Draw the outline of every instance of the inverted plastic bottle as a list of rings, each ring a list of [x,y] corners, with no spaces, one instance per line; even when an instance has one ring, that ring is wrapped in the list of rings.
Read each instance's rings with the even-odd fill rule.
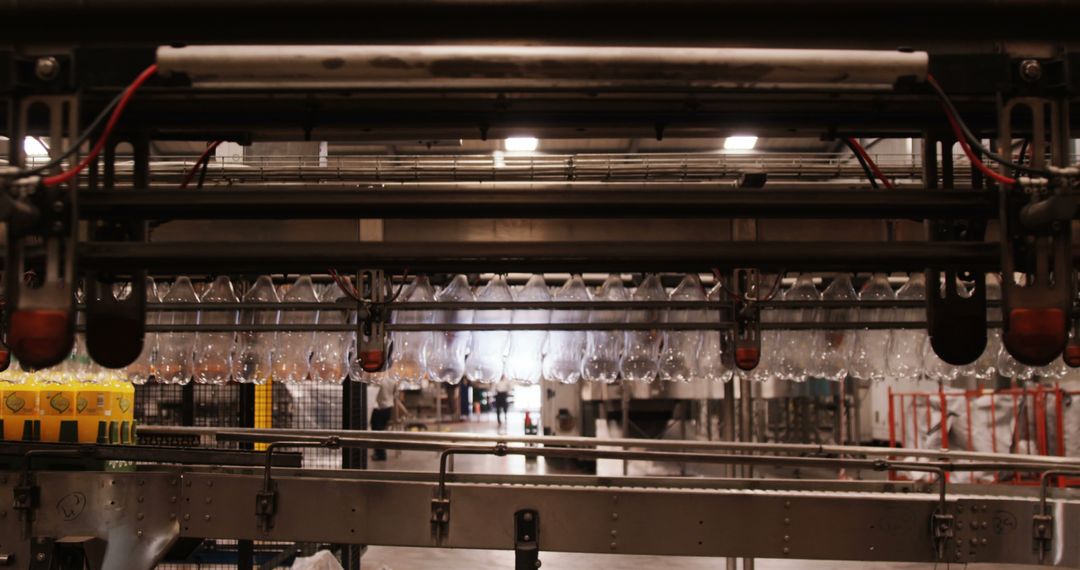
[[[315,332],[310,369],[310,377],[312,381],[327,384],[340,383],[348,374],[348,354],[350,335],[345,331],[325,332]],[[323,310],[318,313],[318,324],[343,325],[349,321],[349,311],[346,304],[339,310]],[[331,283],[323,292],[321,300],[325,303],[338,303],[348,298],[337,284]]]
[[[269,381],[272,375],[272,356],[277,340],[277,332],[257,331],[243,331],[237,334],[237,343],[233,363],[233,378],[235,382],[262,385]],[[244,303],[259,303],[276,304],[281,301],[271,279],[267,274],[259,277],[243,297]],[[279,311],[275,309],[245,309],[240,312],[239,322],[243,325],[277,325],[279,321]]]
[[[160,383],[185,385],[191,380],[193,373],[193,356],[197,332],[165,332],[160,334],[158,343],[159,353],[158,373],[156,377]],[[199,303],[199,299],[189,278],[185,276],[179,276],[162,299],[162,304],[177,303]],[[198,325],[199,312],[191,310],[172,310],[160,312],[161,325]]]
[[[433,333],[428,330],[418,332],[394,332],[392,336],[392,360],[389,370],[389,378],[397,383],[403,389],[417,389],[428,376],[426,361]],[[435,301],[435,293],[428,277],[419,274],[401,295],[401,301],[411,303],[430,303]],[[433,310],[394,311],[393,323],[405,324],[431,324],[433,320]]]
[[[603,331],[588,331],[586,338],[586,348],[582,363],[582,378],[589,381],[611,383],[615,382],[619,377],[621,360],[623,351],[624,331],[605,330]],[[619,276],[610,275],[593,296],[593,301],[609,301],[614,302],[627,301],[630,297]],[[593,309],[589,311],[588,323],[625,323],[627,318],[627,311],[623,309]]]
[[[472,334],[469,352],[466,362],[466,374],[472,382],[487,383],[497,382],[503,378],[506,351],[509,338],[509,331],[477,331]],[[504,303],[513,301],[513,295],[503,275],[495,275],[476,295],[476,302]],[[511,322],[512,311],[502,309],[498,310],[477,310],[474,314],[474,324],[503,324]]]
[[[219,385],[228,382],[232,369],[232,353],[235,342],[235,332],[202,332],[197,335],[194,357],[194,378],[197,383]],[[219,303],[234,303],[238,302],[230,279],[226,276],[219,276],[204,293],[200,301],[204,308]],[[208,325],[236,325],[238,316],[236,310],[209,310],[205,308],[200,311],[200,323]]]
[[[467,356],[471,337],[468,331],[437,331],[432,334],[431,347],[428,352],[427,365],[428,372],[434,381],[455,384],[459,383],[465,374]],[[461,303],[474,302],[476,297],[468,283],[466,276],[458,274],[436,294],[435,301],[446,303]],[[433,313],[434,322],[438,324],[473,324],[474,309],[458,309],[456,310],[438,310]]]
[[[124,369],[124,373],[128,381],[136,385],[144,385],[157,373],[158,355],[158,343],[159,333],[147,331],[144,335],[142,351],[136,360]],[[160,321],[159,312],[153,309],[160,301],[156,284],[153,279],[148,277],[146,280],[145,291],[147,307],[145,319],[146,325],[157,325]]]
[[[710,381],[729,380],[731,376],[730,369],[727,365],[723,354],[724,344],[723,337],[724,331],[718,330],[707,330],[702,333],[702,343],[698,355],[698,371],[701,378]],[[722,284],[718,283],[707,293],[707,300],[714,302],[723,300],[725,290]],[[719,322],[721,314],[719,309],[709,309],[705,312],[708,322]]]
[[[781,365],[783,377],[795,381],[805,381],[807,376],[815,376],[819,373],[817,365],[817,354],[820,348],[820,331],[810,330],[785,330],[783,334]],[[784,301],[800,301],[807,302],[820,301],[821,297],[810,274],[800,274],[793,285],[784,296]],[[819,308],[790,308],[777,315],[785,322],[801,323],[820,322],[823,317]]]
[[[543,350],[548,332],[543,330],[515,330],[510,335],[505,376],[511,381],[526,385],[538,383],[542,377],[543,363]],[[542,274],[534,274],[517,294],[514,301],[521,303],[536,302],[550,302],[553,298]],[[547,309],[531,309],[523,308],[514,310],[512,316],[512,324],[549,324],[552,312]]]
[[[779,378],[781,373],[782,356],[780,331],[762,328],[760,332],[761,342],[761,350],[759,364],[749,374],[750,379],[761,382]],[[761,274],[758,283],[753,285],[748,297],[766,301],[782,301],[784,297],[784,292],[780,290],[783,276],[779,275],[773,279]],[[760,312],[760,323],[778,322],[780,315],[778,311],[764,308]]]
[[[657,376],[659,369],[660,351],[663,340],[663,332],[657,328],[650,330],[628,330],[625,334],[624,351],[621,364],[621,372],[624,380],[638,382],[652,382]],[[648,302],[666,301],[668,296],[657,274],[648,274],[634,291],[629,300]],[[626,322],[637,324],[662,323],[665,318],[665,311],[661,309],[634,309],[626,312]]]
[[[866,329],[857,332],[853,348],[849,373],[854,377],[870,381],[883,381],[886,377],[886,372],[888,349],[892,331],[880,329]],[[896,296],[885,273],[876,273],[864,284],[859,293],[859,303],[874,302],[886,302],[895,300]],[[895,309],[890,307],[880,307],[860,306],[858,310],[858,319],[865,322],[887,322],[895,319]]]
[[[685,331],[665,330],[664,343],[659,362],[659,376],[662,381],[689,382],[698,376],[698,355],[701,347],[703,335],[701,330]],[[669,296],[670,301],[697,301],[702,302],[706,300],[706,293],[697,274],[687,274]],[[675,323],[703,322],[707,315],[703,309],[671,309],[664,312],[664,322]]]
[[[817,354],[816,376],[835,381],[841,381],[847,376],[856,332],[848,329],[823,330],[819,338],[820,345]],[[852,302],[852,307],[825,308],[823,312],[824,322],[837,323],[856,321],[858,309],[854,304],[859,298],[852,285],[850,274],[842,273],[836,276],[822,294],[822,301]]]
[[[277,344],[272,354],[273,380],[286,383],[299,383],[307,380],[310,367],[310,357],[314,342],[314,331],[282,331],[277,334]],[[317,303],[318,299],[313,283],[309,275],[302,275],[293,284],[281,299],[286,303]],[[293,310],[282,310],[280,317],[281,324],[290,325],[309,325],[317,323],[319,311]]]
[[[543,375],[546,380],[570,384],[577,382],[581,377],[581,362],[584,355],[587,335],[585,331],[550,331],[548,335],[547,348],[543,363]],[[555,302],[586,302],[590,300],[589,291],[581,275],[572,275],[553,296]],[[588,318],[588,310],[553,310],[551,314],[551,323],[586,323]]]
[[[901,329],[892,331],[887,358],[888,373],[890,377],[903,380],[921,380],[925,372],[924,365],[925,346],[928,342],[928,334],[924,328],[917,329]],[[926,290],[925,273],[917,272],[910,275],[907,283],[898,290],[896,296],[897,300],[925,300]],[[896,310],[897,321],[925,321],[925,307],[901,308]]]

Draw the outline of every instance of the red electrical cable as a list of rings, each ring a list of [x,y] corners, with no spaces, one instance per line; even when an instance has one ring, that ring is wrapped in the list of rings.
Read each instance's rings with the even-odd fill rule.
[[[886,188],[891,190],[896,189],[892,183],[884,174],[871,158],[863,146],[854,138],[852,137],[847,139],[848,141],[856,150],[864,160],[874,174],[882,183]]]
[[[197,173],[204,162],[208,161],[211,153],[224,141],[214,141],[209,143],[204,151],[198,158],[180,186],[180,189],[186,189]]]
[[[1002,184],[1009,185],[1014,185],[1018,182],[1016,179],[1003,175],[995,171],[978,158],[974,153],[967,142],[957,120],[946,106],[942,105],[956,138],[962,149],[972,165],[985,175],[994,180]]]
[[[100,137],[92,148],[88,155],[73,168],[69,170],[43,179],[43,185],[50,186],[60,184],[70,180],[76,176],[90,164],[100,153],[120,118],[125,108],[140,86],[158,71],[158,67],[156,63],[146,68],[127,88],[124,95],[115,108]]]

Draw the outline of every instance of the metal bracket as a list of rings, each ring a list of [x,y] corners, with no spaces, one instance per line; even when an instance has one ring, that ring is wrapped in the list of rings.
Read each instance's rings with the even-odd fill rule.
[[[1002,315],[1004,323],[1003,342],[1009,353],[1021,363],[1032,366],[1042,366],[1050,363],[1062,353],[1066,345],[1075,290],[1075,282],[1071,244],[1071,219],[1075,209],[1071,195],[1076,182],[1072,169],[1060,169],[1051,180],[1020,179],[1023,195],[1015,188],[1000,185],[999,192],[1002,249]],[[1048,146],[1055,166],[1066,166],[1069,159],[1068,101],[1030,97],[1018,97],[1006,103],[999,113],[1000,148],[1008,148],[1013,136],[1011,124],[1013,111],[1025,106],[1031,115],[1031,164],[1037,168],[1049,168],[1044,159]],[[1025,275],[1021,283],[1014,276]],[[1048,118],[1050,122],[1050,133],[1046,128]]]
[[[760,300],[759,275],[757,269],[735,269],[731,285],[732,293],[732,313],[734,317],[735,327],[733,338],[734,342],[734,364],[741,370],[747,371],[752,370],[759,364],[761,355],[760,310],[757,300]],[[749,295],[752,289],[757,297],[751,299]]]
[[[385,327],[387,315],[385,311],[385,306],[389,284],[382,270],[372,269],[357,272],[357,290],[363,298],[358,307],[356,356],[363,372],[374,373],[385,370],[389,362],[388,337]]]
[[[968,364],[978,359],[987,347],[987,318],[985,274],[979,271],[964,271],[953,268],[945,270],[929,267],[925,271],[929,290],[926,294],[928,333],[933,351],[945,362],[958,366]],[[929,131],[924,133],[923,166],[924,179],[928,188],[935,189],[941,187],[949,191],[956,187],[952,152],[944,150],[939,153],[938,142],[943,149],[951,149],[955,141],[954,137]],[[926,221],[928,241],[963,241],[982,242],[985,237],[986,224],[984,220],[950,220]],[[968,294],[961,294],[958,279],[974,282],[974,289]],[[973,169],[972,186],[978,191],[981,187],[981,176]],[[944,273],[944,288],[938,286]]]
[[[1050,551],[1053,539],[1053,516],[1048,514],[1037,514],[1033,516],[1033,534],[1034,546],[1038,554],[1040,564],[1044,562],[1046,553]]]
[[[441,545],[443,539],[446,537],[450,519],[450,500],[446,495],[433,498],[431,504],[431,519],[432,535],[435,541],[436,545]]]
[[[541,562],[539,558],[539,512],[532,509],[523,509],[514,513],[515,529],[515,570],[535,570],[541,567]]]
[[[337,449],[341,447],[340,437],[336,436],[330,436],[323,439],[298,441],[275,441],[267,444],[265,452],[266,459],[264,469],[263,488],[256,493],[255,514],[258,520],[258,526],[261,531],[268,532],[273,527],[277,504],[277,497],[276,486],[272,478],[273,452],[277,449],[285,447],[300,448],[316,448]]]
[[[946,513],[942,510],[933,515],[931,519],[933,534],[936,550],[938,560],[945,560],[945,551],[948,544],[955,535],[955,523],[954,516]]]
[[[63,187],[45,187],[36,182],[31,189],[28,183],[16,200],[30,203],[37,210],[33,224],[9,224],[7,230],[6,292],[8,310],[6,314],[9,346],[13,354],[25,365],[35,368],[45,368],[62,362],[70,352],[74,341],[75,311],[75,258],[77,217],[76,180]],[[49,137],[55,142],[50,152],[56,157],[60,152],[64,138],[74,138],[78,131],[77,96],[39,96],[24,98],[19,103],[12,140],[19,140],[28,135],[30,108],[42,105],[49,109]],[[44,269],[40,284],[32,288],[22,277],[27,269],[27,250],[31,248],[41,248],[44,254]],[[17,146],[15,165],[24,165],[25,161],[20,145]]]

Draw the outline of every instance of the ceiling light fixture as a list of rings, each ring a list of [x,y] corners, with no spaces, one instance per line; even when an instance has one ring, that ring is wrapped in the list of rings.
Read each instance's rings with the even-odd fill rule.
[[[723,146],[724,150],[751,150],[755,148],[758,140],[758,136],[748,135],[739,135],[735,136],[731,136],[726,138]]]
[[[513,152],[530,152],[534,151],[538,148],[539,140],[534,137],[510,137],[505,139],[504,144],[506,151]]]

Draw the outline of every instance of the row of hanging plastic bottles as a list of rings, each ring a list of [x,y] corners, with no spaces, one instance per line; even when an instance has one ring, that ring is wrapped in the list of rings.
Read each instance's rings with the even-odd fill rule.
[[[455,384],[465,377],[482,384],[507,380],[528,385],[544,379],[564,383],[579,382],[729,380],[737,373],[752,379],[802,381],[810,377],[839,380],[849,376],[869,380],[952,380],[962,375],[983,379],[998,375],[1019,379],[1064,377],[1071,370],[1060,361],[1038,369],[1021,365],[1003,349],[998,328],[989,330],[986,350],[977,361],[966,366],[951,366],[935,356],[924,329],[888,329],[762,330],[762,360],[752,372],[734,371],[722,356],[722,330],[468,331],[393,332],[391,359],[384,376],[411,387],[427,381]],[[121,372],[97,366],[87,355],[82,334],[66,363],[34,374],[33,382],[114,382],[184,384],[193,381],[206,384],[286,382],[338,383],[348,377],[358,381],[370,380],[354,359],[355,333],[342,332],[282,331],[248,331],[240,332],[147,332],[141,357]],[[437,290],[426,276],[416,276],[397,300],[412,303],[456,302],[639,301],[723,301],[727,294],[720,283],[706,293],[698,274],[689,274],[669,293],[657,275],[648,275],[631,291],[620,276],[611,275],[594,291],[576,274],[555,290],[540,275],[533,275],[524,286],[515,289],[499,274],[475,291],[461,274]],[[779,301],[850,301],[850,308],[776,308],[761,311],[763,323],[923,321],[924,308],[858,307],[858,301],[924,300],[927,286],[924,275],[916,272],[895,292],[886,274],[874,274],[856,292],[850,274],[837,274],[822,292],[810,274],[801,274],[787,290],[762,280],[759,297]],[[219,276],[199,295],[189,278],[180,276],[161,297],[156,283],[147,280],[147,324],[274,325],[347,324],[355,318],[348,310],[212,310],[211,304],[240,302],[229,277]],[[719,321],[719,309],[535,309],[445,310],[394,310],[392,322],[406,324],[686,323]],[[347,296],[336,284],[316,286],[308,275],[279,291],[269,276],[261,276],[245,292],[242,301],[266,304],[336,302]],[[153,310],[157,303],[197,303],[207,307],[197,311]],[[1000,299],[1000,284],[996,275],[987,276],[987,299]],[[0,377],[16,384],[27,379],[19,371]],[[1000,320],[1000,308],[990,308],[988,320]]]

